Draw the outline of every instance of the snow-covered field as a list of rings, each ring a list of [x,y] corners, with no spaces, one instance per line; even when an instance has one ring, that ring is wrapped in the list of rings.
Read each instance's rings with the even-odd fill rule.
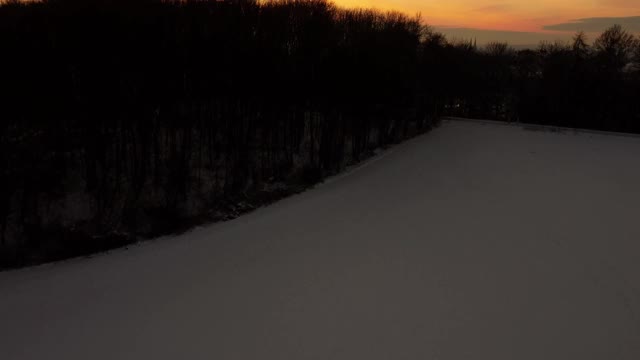
[[[170,237],[87,259],[81,259],[0,274],[0,359],[27,359],[268,359],[287,360],[310,359],[506,359],[640,359],[640,138],[592,134],[554,133],[524,130],[514,126],[451,121],[433,132],[392,149],[376,161],[307,192],[229,222],[202,227],[181,236]]]

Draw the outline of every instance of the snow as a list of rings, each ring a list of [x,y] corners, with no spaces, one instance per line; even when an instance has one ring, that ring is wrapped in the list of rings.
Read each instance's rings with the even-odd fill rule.
[[[0,358],[5,359],[482,359],[640,359],[640,165],[640,138],[588,133],[563,133],[525,130],[519,127],[477,122],[447,121],[439,129],[399,146],[368,164],[321,186],[229,222],[201,227],[183,235],[165,238],[90,258],[0,273]]]

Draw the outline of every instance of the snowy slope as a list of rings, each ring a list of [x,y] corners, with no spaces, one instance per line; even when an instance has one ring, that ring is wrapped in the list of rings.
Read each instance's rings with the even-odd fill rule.
[[[561,134],[526,130],[513,126],[451,121],[431,133],[397,147],[372,163],[312,190],[229,222],[200,228],[188,233],[93,257],[0,274],[0,359],[387,359],[640,359],[640,139],[594,134]]]

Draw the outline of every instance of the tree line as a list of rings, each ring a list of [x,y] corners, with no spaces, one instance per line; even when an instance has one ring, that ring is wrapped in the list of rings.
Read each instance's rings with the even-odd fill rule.
[[[482,49],[477,49],[468,43],[460,42],[451,45],[452,56],[464,60],[464,66],[454,65],[450,73],[455,81],[448,99],[447,112],[458,115],[528,123],[621,132],[640,133],[640,37],[636,37],[618,25],[614,25],[595,38],[591,43],[584,32],[578,32],[570,42],[541,43],[536,49],[515,50],[505,43],[491,43]]]
[[[582,33],[571,43],[542,44],[538,49],[517,51],[499,42],[478,49],[472,42],[452,41],[423,24],[420,18],[393,12],[341,8],[326,0],[204,0],[172,1],[150,0],[52,0],[24,2],[11,0],[0,4],[0,267],[72,256],[131,242],[137,236],[151,236],[177,230],[189,222],[221,218],[312,184],[369,155],[374,150],[431,129],[443,114],[632,132],[640,132],[638,97],[640,86],[639,41],[619,27],[610,28],[590,45]]]
[[[396,13],[339,8],[323,0],[251,1],[51,0],[35,2],[8,1],[0,5],[0,181],[0,257],[6,266],[63,257],[126,243],[137,235],[151,236],[175,230],[186,221],[217,216],[211,212],[232,212],[247,202],[257,202],[317,181],[367,156],[372,150],[429,129],[437,118],[439,106],[417,81],[424,28],[419,18]]]

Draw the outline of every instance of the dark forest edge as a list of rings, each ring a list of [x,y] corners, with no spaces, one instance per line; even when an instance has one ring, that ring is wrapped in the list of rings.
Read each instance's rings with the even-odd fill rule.
[[[150,237],[182,230],[195,223],[225,219],[300,190],[368,156],[374,148],[383,147],[429,129],[437,119],[436,104],[416,99],[418,59],[422,27],[418,19],[394,13],[339,9],[323,1],[254,2],[250,1],[167,2],[128,1],[52,1],[24,4],[13,2],[0,7],[0,40],[3,55],[0,63],[2,175],[0,205],[2,266],[17,266],[79,255],[125,244],[140,237]]]
[[[12,267],[81,255],[188,228],[195,223],[222,220],[303,189],[369,156],[374,149],[396,143],[434,127],[442,114],[604,130],[640,133],[640,41],[617,26],[608,30],[589,45],[584,34],[577,34],[572,43],[541,44],[538,49],[515,51],[506,44],[494,43],[480,49],[467,41],[451,41],[423,24],[419,18],[393,12],[341,8],[322,0],[257,2],[253,1],[53,0],[41,2],[4,2],[0,9],[0,191],[0,267]]]

